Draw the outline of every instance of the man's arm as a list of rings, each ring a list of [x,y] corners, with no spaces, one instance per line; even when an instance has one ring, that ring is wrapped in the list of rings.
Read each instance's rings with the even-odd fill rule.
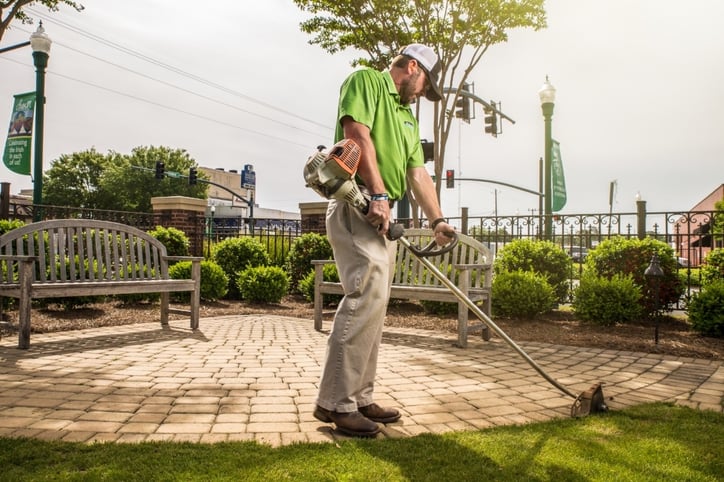
[[[433,222],[443,217],[434,184],[430,176],[424,167],[415,167],[407,169],[407,183],[416,201],[422,209],[432,226]],[[454,228],[444,221],[440,221],[433,227],[436,243],[441,246],[450,242],[450,233],[454,232]]]
[[[362,179],[370,194],[377,194],[387,192],[378,167],[375,148],[370,136],[370,129],[365,125],[356,121],[347,115],[341,119],[345,138],[355,141],[361,149],[361,156],[357,174]],[[369,210],[366,217],[369,222],[378,228],[380,234],[385,235],[388,231],[391,214],[388,201],[370,201]]]

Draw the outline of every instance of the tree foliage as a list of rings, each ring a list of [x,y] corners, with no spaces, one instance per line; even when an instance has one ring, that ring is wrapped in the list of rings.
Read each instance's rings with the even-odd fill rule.
[[[719,236],[724,235],[724,199],[723,199],[715,203],[715,210],[713,222],[713,227],[712,231],[714,234]]]
[[[27,7],[31,7],[37,4],[45,6],[52,12],[58,11],[61,5],[66,5],[71,7],[80,12],[85,8],[78,2],[70,0],[4,0],[0,2],[0,41],[4,33],[9,27],[13,20],[18,20],[23,24],[32,24],[33,20],[24,9]]]
[[[70,205],[89,208],[99,208],[101,194],[98,189],[102,176],[109,163],[108,158],[93,148],[89,150],[70,154],[65,154],[53,162],[52,167],[45,173],[43,185],[43,200],[45,204],[54,205]]]
[[[151,212],[151,198],[163,196],[183,196],[206,199],[207,185],[202,183],[189,187],[186,177],[170,177],[168,173],[178,173],[186,176],[190,167],[198,167],[196,163],[185,150],[151,146],[134,148],[130,155],[111,152],[105,155],[99,153],[94,149],[62,156],[54,161],[44,176],[43,191],[43,199],[46,204],[87,208],[143,212]],[[164,162],[167,175],[162,181],[155,179],[154,173],[156,161]],[[198,179],[205,179],[203,172],[198,172]]]
[[[454,117],[451,113],[457,99],[457,92],[489,48],[493,45],[507,41],[509,31],[516,28],[532,28],[536,30],[546,27],[546,16],[543,6],[544,0],[293,0],[301,10],[311,13],[312,17],[301,23],[301,30],[312,35],[311,44],[316,44],[332,54],[348,49],[354,49],[366,55],[353,61],[353,65],[363,65],[381,69],[386,67],[402,46],[414,42],[424,43],[434,48],[441,59],[440,89],[450,88],[440,102],[435,105],[433,113],[436,187],[439,196],[441,185],[445,147]]]

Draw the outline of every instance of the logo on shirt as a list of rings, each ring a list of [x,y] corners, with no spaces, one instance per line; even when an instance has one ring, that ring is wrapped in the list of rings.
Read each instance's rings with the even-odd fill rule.
[[[408,121],[404,121],[404,126],[409,128],[414,129],[414,124],[412,122]]]

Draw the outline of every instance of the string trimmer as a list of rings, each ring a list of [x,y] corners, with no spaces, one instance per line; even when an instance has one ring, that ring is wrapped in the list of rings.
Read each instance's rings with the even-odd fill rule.
[[[387,234],[388,238],[400,242],[419,259],[422,264],[484,323],[520,355],[548,382],[563,393],[573,398],[574,402],[571,408],[571,416],[578,417],[607,410],[601,383],[597,383],[577,396],[548,374],[486,314],[471,300],[427,258],[444,254],[452,249],[457,242],[457,235],[450,232],[451,242],[440,248],[433,239],[425,248],[415,247],[404,235],[404,226],[397,224],[391,224]],[[361,192],[354,179],[361,156],[360,147],[351,139],[344,139],[325,152],[323,146],[319,146],[317,151],[308,160],[304,168],[304,177],[307,185],[325,198],[345,201],[363,211],[367,211],[368,201]]]

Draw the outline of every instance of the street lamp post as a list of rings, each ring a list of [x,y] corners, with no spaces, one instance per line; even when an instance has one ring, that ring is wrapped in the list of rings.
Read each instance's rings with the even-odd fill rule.
[[[546,240],[551,240],[552,236],[552,134],[551,123],[554,107],[556,90],[549,81],[547,75],[545,82],[538,93],[540,100],[545,123],[545,145],[544,168],[545,187],[544,194],[545,198],[544,215],[544,224],[545,222],[544,235]]]
[[[654,253],[649,264],[644,273],[645,279],[653,281],[654,303],[655,331],[654,336],[655,344],[658,344],[659,340],[659,335],[660,313],[659,307],[660,301],[660,287],[661,279],[664,275],[664,273],[660,266],[660,262],[657,253]]]
[[[43,166],[44,109],[45,101],[45,73],[48,63],[49,54],[52,41],[45,32],[41,21],[38,28],[30,37],[30,44],[33,51],[33,57],[36,70],[36,98],[34,139],[33,198],[33,217],[34,221],[40,221],[42,217],[40,206],[42,202]]]
[[[213,234],[214,217],[215,211],[215,205],[210,205],[210,216],[208,230],[207,256],[207,260],[211,258],[211,246]]]

